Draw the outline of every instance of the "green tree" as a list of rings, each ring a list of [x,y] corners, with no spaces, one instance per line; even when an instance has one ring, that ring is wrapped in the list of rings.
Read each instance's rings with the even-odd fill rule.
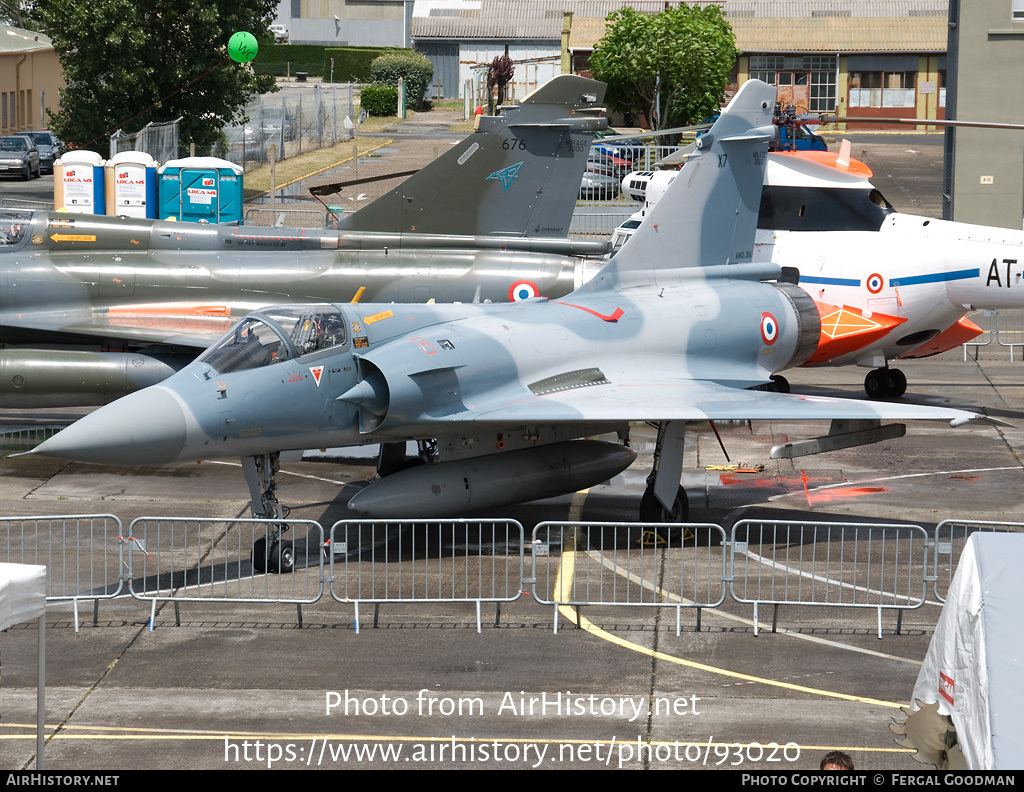
[[[370,74],[373,81],[383,85],[391,85],[397,87],[398,79],[402,78],[406,87],[406,96],[409,107],[415,109],[422,107],[425,92],[433,76],[434,70],[431,61],[420,53],[409,51],[385,53],[373,60],[370,66]]]
[[[34,13],[35,0],[0,0],[0,24],[8,24],[15,27],[38,32],[38,24]]]
[[[643,113],[654,129],[694,123],[718,111],[736,56],[735,37],[719,6],[712,5],[697,7],[683,5],[668,8],[657,14],[644,14],[627,7],[611,13],[607,18],[606,34],[595,46],[590,62],[594,76],[608,83],[607,101],[617,111]]]
[[[215,143],[224,124],[243,121],[245,103],[254,96],[273,89],[274,79],[269,75],[256,75],[250,65],[236,63],[227,57],[227,41],[234,32],[249,31],[264,45],[274,42],[268,31],[278,0],[149,0],[140,3],[121,0],[38,0],[36,11],[59,56],[67,87],[61,91],[59,108],[50,121],[55,134],[67,143],[96,148],[117,128],[134,133],[150,122],[171,121],[181,116],[181,140],[203,146]]]

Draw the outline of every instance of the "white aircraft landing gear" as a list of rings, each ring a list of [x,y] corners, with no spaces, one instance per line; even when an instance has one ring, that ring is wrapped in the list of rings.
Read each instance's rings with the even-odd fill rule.
[[[278,501],[276,495],[276,474],[279,470],[279,453],[273,453],[241,458],[242,468],[250,493],[253,519],[284,519],[286,509]],[[287,529],[286,525],[269,526],[266,535],[254,542],[251,555],[254,572],[265,572],[290,573],[294,568],[294,548],[292,542],[281,538]]]
[[[864,382],[864,389],[869,398],[873,399],[892,398],[899,398],[905,394],[907,387],[907,378],[901,370],[885,367],[872,370],[866,376]]]

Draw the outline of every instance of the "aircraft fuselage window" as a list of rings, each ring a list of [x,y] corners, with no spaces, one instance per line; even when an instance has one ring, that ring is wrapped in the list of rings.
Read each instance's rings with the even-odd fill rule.
[[[762,195],[757,228],[773,230],[812,231],[877,231],[886,217],[895,211],[876,188],[833,188],[790,186],[766,186]]]
[[[347,341],[347,323],[341,313],[336,310],[318,310],[301,315],[292,332],[290,338],[299,355],[304,355],[342,345]]]
[[[267,366],[288,359],[291,353],[280,334],[263,320],[255,317],[248,317],[237,324],[219,341],[205,352],[200,359],[221,374]]]

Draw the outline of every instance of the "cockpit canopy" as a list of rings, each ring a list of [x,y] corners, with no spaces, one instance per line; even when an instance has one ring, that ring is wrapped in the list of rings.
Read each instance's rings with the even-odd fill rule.
[[[198,359],[221,374],[263,367],[344,345],[347,341],[347,320],[340,309],[332,305],[296,305],[269,308],[245,317]]]

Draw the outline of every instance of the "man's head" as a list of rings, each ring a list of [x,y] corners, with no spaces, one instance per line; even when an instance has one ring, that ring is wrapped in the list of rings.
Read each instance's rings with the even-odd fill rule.
[[[831,751],[822,758],[820,764],[820,770],[825,771],[843,771],[854,770],[854,764],[850,756],[844,752],[840,751]]]

